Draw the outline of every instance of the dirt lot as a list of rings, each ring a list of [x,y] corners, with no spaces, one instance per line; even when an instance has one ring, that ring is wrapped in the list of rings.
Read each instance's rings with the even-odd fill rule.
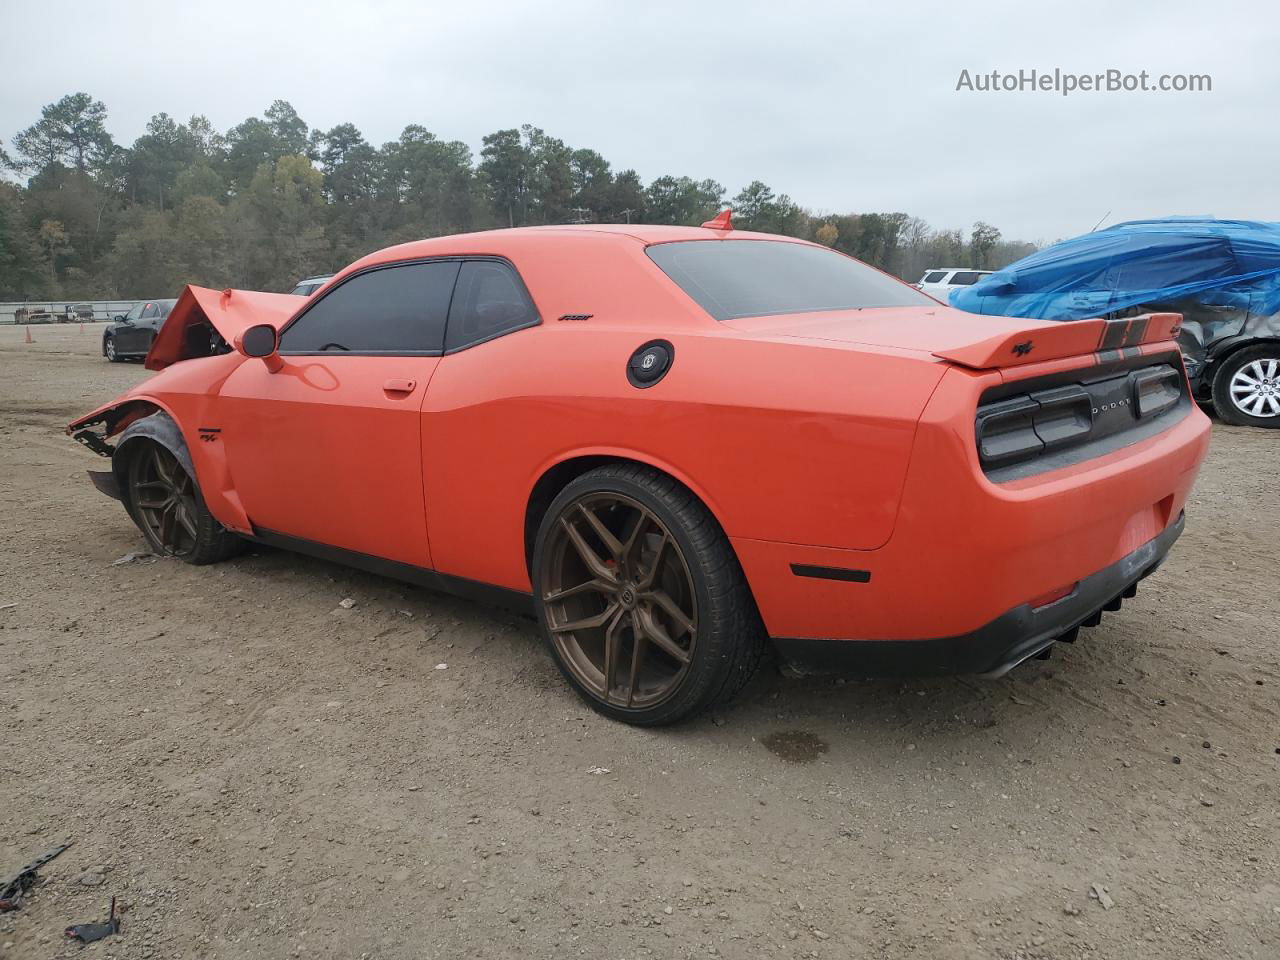
[[[192,568],[173,561],[112,565],[144,543],[119,506],[93,491],[83,473],[101,462],[61,434],[66,421],[147,375],[139,365],[109,365],[98,356],[99,327],[0,332],[0,871],[59,841],[74,839],[22,912],[0,915],[0,958],[76,956],[61,932],[68,923],[101,919],[113,894],[126,906],[123,934],[87,949],[96,957],[419,957],[1224,958],[1280,956],[1280,506],[1280,434],[1217,426],[1183,539],[1168,564],[1124,608],[1078,642],[999,681],[786,681],[768,672],[723,714],[672,730],[639,732],[587,711],[560,681],[529,623],[489,609],[289,554],[260,550],[218,567]]]

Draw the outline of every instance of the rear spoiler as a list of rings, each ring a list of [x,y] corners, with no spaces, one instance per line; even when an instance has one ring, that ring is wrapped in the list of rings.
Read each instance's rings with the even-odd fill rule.
[[[933,356],[973,369],[995,369],[1175,340],[1181,331],[1182,315],[1175,313],[1151,313],[1123,319],[1108,320],[1099,318],[1039,325],[1020,332],[1001,334],[985,340],[935,351]]]
[[[307,298],[292,295],[228,289],[220,291],[189,285],[183,291],[159,332],[145,360],[146,369],[160,370],[181,360],[201,354],[187,352],[187,329],[205,321],[214,328],[228,344],[233,343],[236,336],[252,326],[267,323],[279,329],[295,314]]]

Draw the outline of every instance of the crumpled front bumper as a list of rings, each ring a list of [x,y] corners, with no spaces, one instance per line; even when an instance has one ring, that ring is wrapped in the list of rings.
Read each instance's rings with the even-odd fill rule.
[[[98,491],[118,501],[122,501],[122,495],[117,478],[113,471],[87,471],[89,478]]]

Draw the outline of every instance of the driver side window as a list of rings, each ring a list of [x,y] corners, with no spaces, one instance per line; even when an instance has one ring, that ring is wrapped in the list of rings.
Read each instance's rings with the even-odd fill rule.
[[[280,346],[281,354],[341,353],[438,355],[443,351],[445,327],[450,300],[459,268],[459,261],[429,261],[376,268],[357,275],[332,288],[282,332]]]

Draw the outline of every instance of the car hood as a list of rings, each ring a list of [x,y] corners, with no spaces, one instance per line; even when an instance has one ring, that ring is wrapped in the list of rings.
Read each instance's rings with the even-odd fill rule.
[[[940,305],[935,307],[871,308],[734,319],[724,323],[742,332],[758,336],[842,343],[855,347],[906,351],[927,355],[975,369],[999,368],[1090,353],[1109,346],[1132,346],[1171,338],[1181,319],[1179,314],[1161,313],[1133,319],[1121,342],[1107,344],[1109,323],[1101,318],[1065,323],[1044,320],[976,315]]]
[[[158,333],[145,362],[146,369],[159,370],[188,357],[186,329],[206,321],[230,344],[234,343],[235,337],[256,324],[270,324],[278,329],[291,318],[307,298],[293,295],[229,289],[220,291],[189,285],[183,291]]]

